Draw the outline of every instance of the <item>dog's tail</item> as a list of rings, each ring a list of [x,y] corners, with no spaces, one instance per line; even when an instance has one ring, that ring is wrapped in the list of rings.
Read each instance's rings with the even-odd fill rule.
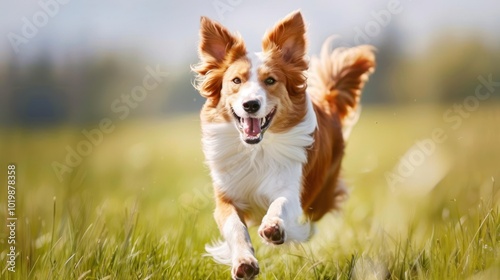
[[[331,51],[330,46],[335,37],[330,37],[323,44],[320,56],[312,58],[308,82],[308,91],[313,101],[323,109],[328,112],[332,113],[337,112],[341,118],[343,129],[344,139],[346,139],[359,116],[359,103],[362,89],[370,74],[373,73],[375,66],[375,47],[368,45],[363,45],[349,48],[343,47],[339,47]]]
[[[219,240],[210,245],[206,244],[205,249],[208,253],[203,255],[213,257],[216,262],[222,264],[231,265],[231,249],[228,244],[227,241],[221,241]]]

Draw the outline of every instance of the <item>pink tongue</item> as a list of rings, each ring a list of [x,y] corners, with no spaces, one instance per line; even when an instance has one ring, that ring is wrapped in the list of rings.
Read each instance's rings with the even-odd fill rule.
[[[261,133],[260,122],[261,121],[257,118],[245,118],[243,119],[244,123],[244,131],[248,136],[252,136],[254,137]]]

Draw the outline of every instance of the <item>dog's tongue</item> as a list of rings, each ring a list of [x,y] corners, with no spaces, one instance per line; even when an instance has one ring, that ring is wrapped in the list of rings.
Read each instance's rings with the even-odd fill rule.
[[[260,120],[257,118],[245,118],[243,119],[244,123],[244,131],[248,136],[252,136],[254,137],[260,134],[261,133]]]

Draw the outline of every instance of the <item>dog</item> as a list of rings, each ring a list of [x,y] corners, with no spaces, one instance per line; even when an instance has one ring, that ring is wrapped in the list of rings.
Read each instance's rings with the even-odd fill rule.
[[[295,11],[280,21],[263,36],[261,52],[248,52],[240,35],[232,33],[219,23],[206,17],[201,17],[200,40],[198,51],[200,62],[191,68],[196,74],[194,86],[206,100],[200,113],[203,151],[212,177],[216,207],[214,217],[224,240],[206,247],[207,251],[217,262],[230,265],[232,279],[253,279],[260,271],[248,231],[248,226],[260,224],[258,234],[265,243],[276,245],[291,242],[305,242],[312,236],[314,223],[327,213],[337,208],[346,195],[346,190],[339,176],[346,139],[359,114],[360,95],[365,83],[375,67],[374,47],[368,45],[330,50],[331,38],[323,44],[320,56],[311,59],[311,70],[306,54],[307,45],[305,24],[300,11]]]

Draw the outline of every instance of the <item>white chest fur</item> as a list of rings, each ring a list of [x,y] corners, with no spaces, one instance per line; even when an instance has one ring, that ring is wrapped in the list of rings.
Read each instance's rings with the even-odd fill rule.
[[[240,138],[239,133],[234,123],[202,124],[202,130],[203,134],[202,141],[207,164],[210,168],[213,182],[217,189],[227,197],[239,208],[253,214],[254,218],[258,220],[264,215],[271,202],[279,196],[300,196],[300,188],[302,181],[302,167],[307,161],[307,153],[306,148],[312,145],[314,140],[312,134],[317,127],[316,117],[310,101],[308,99],[308,109],[304,120],[298,125],[283,133],[273,133],[269,131],[265,134],[263,139],[259,144],[251,145],[243,143]]]

